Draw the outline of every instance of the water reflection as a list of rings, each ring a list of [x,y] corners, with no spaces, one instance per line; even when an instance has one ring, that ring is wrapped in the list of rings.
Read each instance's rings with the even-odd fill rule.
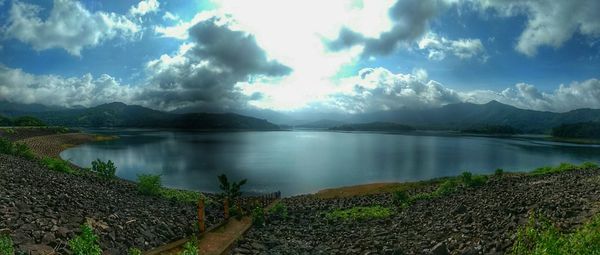
[[[600,155],[600,148],[591,146],[575,146],[524,139],[491,138],[477,137],[363,133],[320,132],[306,131],[282,132],[238,132],[208,133],[180,132],[164,130],[103,130],[104,133],[120,135],[120,139],[84,145],[64,151],[61,156],[81,166],[89,167],[91,161],[97,158],[114,161],[118,167],[117,175],[126,179],[135,180],[138,173],[160,173],[166,186],[207,191],[215,191],[219,188],[215,177],[223,172],[233,179],[249,178],[248,190],[260,192],[280,190],[287,195],[313,192],[323,188],[372,182],[391,181],[409,181],[456,175],[467,170],[476,173],[491,173],[497,168],[508,170],[529,170],[540,166],[571,162],[596,161]]]

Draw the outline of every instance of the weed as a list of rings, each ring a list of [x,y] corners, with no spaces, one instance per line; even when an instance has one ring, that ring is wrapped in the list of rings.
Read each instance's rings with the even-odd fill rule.
[[[326,218],[330,220],[340,219],[345,220],[349,219],[356,220],[365,220],[382,218],[386,218],[391,216],[392,212],[389,208],[380,206],[371,206],[369,207],[354,207],[349,209],[341,210],[335,210],[326,214]]]
[[[274,215],[278,217],[283,219],[287,218],[288,214],[287,208],[285,204],[281,202],[278,202],[272,206],[269,210],[269,214]]]
[[[69,240],[69,246],[74,255],[99,255],[103,252],[98,244],[98,236],[93,233],[93,229],[89,225],[85,224],[81,226],[81,234],[74,237],[73,239]]]
[[[48,157],[46,157],[41,161],[42,165],[51,170],[59,172],[68,173],[72,173],[74,172],[69,165],[67,161],[61,159]]]
[[[256,206],[252,211],[252,215],[253,225],[260,227],[264,226],[265,222],[265,220],[264,209],[259,206]]]
[[[115,165],[114,164],[110,159],[106,162],[102,161],[98,159],[92,162],[92,171],[98,174],[102,177],[109,179],[115,177],[116,169]]]
[[[186,242],[183,247],[183,251],[178,254],[180,255],[198,255],[198,246],[197,239],[194,237],[193,237],[189,240],[191,241]]]
[[[200,198],[204,196],[199,192],[175,189],[161,188],[159,192],[160,195],[165,198],[175,200],[180,202],[189,203],[197,203]]]
[[[130,248],[128,251],[128,255],[142,255],[142,253],[140,249],[136,248]]]
[[[11,238],[7,235],[0,235],[0,255],[13,255],[14,253],[13,243]]]

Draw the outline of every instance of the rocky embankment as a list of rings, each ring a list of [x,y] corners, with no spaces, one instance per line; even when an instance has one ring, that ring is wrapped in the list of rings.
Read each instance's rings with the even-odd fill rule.
[[[86,222],[91,224],[100,238],[100,245],[106,254],[125,254],[128,248],[135,247],[146,250],[194,233],[197,216],[196,206],[155,197],[139,195],[134,183],[118,179],[107,180],[88,174],[75,175],[51,171],[40,166],[35,162],[0,153],[0,232],[9,234],[12,238],[17,250],[27,252],[53,250],[60,254],[68,254],[68,240],[78,233],[81,225]],[[221,221],[221,211],[218,205],[209,205],[207,209],[207,222],[209,226]]]
[[[346,198],[320,199],[313,195],[293,197],[281,200],[288,208],[288,218],[281,220],[273,219],[263,228],[253,227],[232,251],[232,254],[444,254],[448,251],[452,254],[503,254],[510,251],[519,227],[524,225],[531,210],[544,214],[562,230],[569,231],[576,227],[596,212],[600,199],[600,170],[577,170],[540,176],[518,175],[491,177],[483,187],[462,189],[449,195],[434,199],[418,201],[407,208],[400,208],[392,204],[392,196],[388,193]],[[359,221],[349,220],[327,220],[325,214],[333,210],[372,205],[380,205],[392,208],[393,214],[389,218]],[[423,191],[408,191],[413,194]]]

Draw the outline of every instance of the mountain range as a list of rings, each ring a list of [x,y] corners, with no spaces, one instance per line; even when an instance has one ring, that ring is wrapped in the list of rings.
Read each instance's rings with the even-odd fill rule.
[[[447,105],[437,108],[419,109],[405,108],[389,111],[355,114],[331,114],[317,116],[311,120],[309,115],[296,115],[268,110],[246,110],[242,114],[230,113],[191,113],[187,110],[168,112],[160,111],[136,105],[128,105],[116,102],[88,108],[83,107],[69,108],[50,107],[37,104],[31,105],[0,102],[0,115],[15,116],[29,115],[39,118],[50,125],[76,126],[87,127],[148,127],[171,128],[210,129],[251,129],[268,130],[279,129],[279,126],[272,123],[300,128],[326,129],[347,124],[386,122],[410,126],[418,129],[435,130],[464,130],[493,125],[513,127],[526,133],[549,133],[554,127],[564,124],[583,122],[600,122],[600,109],[579,109],[563,113],[529,110],[522,109],[495,101],[484,104],[460,103]],[[329,117],[323,120],[323,116]]]

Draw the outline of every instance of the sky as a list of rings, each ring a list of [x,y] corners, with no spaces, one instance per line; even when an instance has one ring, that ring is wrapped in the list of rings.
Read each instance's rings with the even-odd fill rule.
[[[199,0],[85,1],[58,0],[50,1],[0,0],[0,100],[21,103],[37,103],[64,107],[91,106],[117,101],[168,111],[182,108],[210,112],[232,112],[253,109],[264,109],[285,112],[317,112],[364,113],[404,108],[431,108],[459,102],[485,103],[494,100],[521,108],[560,112],[581,108],[600,108],[600,0],[549,1],[539,0],[311,0]]]

